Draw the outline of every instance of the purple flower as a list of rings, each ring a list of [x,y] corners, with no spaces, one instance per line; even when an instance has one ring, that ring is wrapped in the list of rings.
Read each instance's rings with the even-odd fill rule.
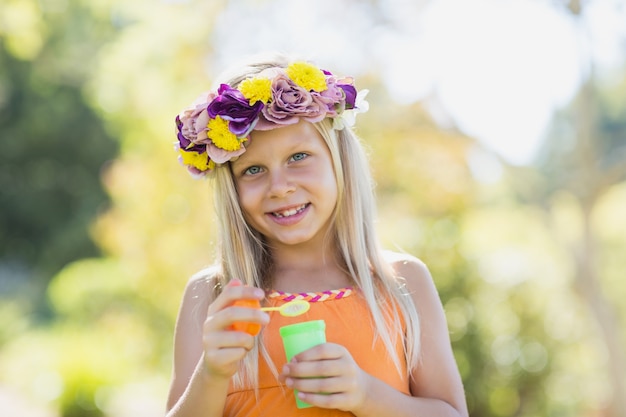
[[[180,116],[176,116],[176,124],[178,131],[177,137],[180,148],[186,151],[192,151],[200,153],[204,152],[206,149],[205,145],[196,144],[188,137],[194,137],[194,140],[196,135],[190,131],[189,126],[186,127],[183,121]],[[191,121],[191,119],[187,117],[186,121]]]
[[[325,117],[327,110],[327,106],[314,99],[311,93],[298,86],[285,74],[281,73],[274,78],[272,85],[272,93],[273,101],[263,108],[262,113],[266,120],[275,124],[286,125],[297,123],[300,117],[312,123],[321,121]]]
[[[263,106],[263,102],[257,102],[251,106],[248,101],[239,90],[233,88],[226,84],[221,84],[218,91],[218,95],[207,107],[208,114],[212,119],[218,115],[224,119],[229,121],[229,130],[238,137],[246,137],[254,127]]]
[[[355,104],[357,93],[356,89],[353,85],[349,84],[337,84],[337,86],[343,90],[345,94],[345,109],[348,110],[355,108]]]

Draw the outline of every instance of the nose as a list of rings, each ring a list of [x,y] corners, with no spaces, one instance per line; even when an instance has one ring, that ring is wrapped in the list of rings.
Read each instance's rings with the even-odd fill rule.
[[[270,173],[269,196],[273,198],[281,198],[295,191],[295,186],[288,175],[284,170],[278,169],[280,170],[275,170]]]

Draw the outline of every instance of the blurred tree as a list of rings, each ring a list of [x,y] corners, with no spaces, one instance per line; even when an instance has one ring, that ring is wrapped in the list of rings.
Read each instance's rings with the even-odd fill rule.
[[[621,301],[612,297],[616,289],[609,286],[605,269],[606,254],[610,249],[600,241],[597,222],[594,222],[594,214],[605,196],[617,185],[626,181],[626,107],[623,99],[626,95],[626,78],[613,82],[602,79],[595,73],[593,63],[589,63],[588,76],[572,104],[555,117],[548,140],[534,167],[522,168],[511,168],[516,189],[524,202],[534,204],[543,211],[546,224],[560,240],[560,244],[568,251],[574,266],[573,289],[583,301],[594,320],[607,352],[609,364],[607,368],[611,386],[610,401],[605,416],[618,417],[626,415],[626,311],[620,308]],[[565,234],[559,228],[562,221],[558,217],[561,212],[554,208],[565,199],[576,214],[570,218],[569,231]],[[567,1],[567,8],[576,17],[580,16],[584,8],[580,1]]]
[[[483,348],[489,338],[481,333],[485,325],[476,312],[484,285],[476,269],[475,262],[464,253],[462,236],[466,212],[475,201],[477,191],[466,160],[466,153],[474,147],[473,142],[458,132],[438,130],[430,120],[422,113],[416,105],[406,109],[398,109],[398,119],[388,119],[381,126],[399,123],[398,131],[391,129],[385,133],[381,147],[392,145],[394,155],[376,156],[376,174],[380,215],[380,226],[388,248],[407,252],[418,257],[428,265],[445,309],[455,356],[464,382],[467,401],[471,416],[495,416],[489,401],[490,383],[497,371],[488,365],[492,362],[489,349]],[[421,126],[403,126],[402,114],[409,120],[421,119]],[[518,387],[518,381],[507,379],[507,383]],[[376,136],[371,140],[377,142]]]
[[[3,149],[0,156],[0,291],[14,285],[33,284],[39,297],[53,275],[71,260],[97,255],[99,251],[89,236],[88,229],[95,216],[106,207],[108,199],[100,183],[100,173],[103,165],[117,153],[117,144],[105,129],[103,121],[94,112],[83,97],[82,89],[93,67],[94,54],[112,34],[113,28],[108,19],[95,19],[91,10],[77,2],[70,7],[60,7],[56,2],[4,1],[0,7],[0,133]]]
[[[569,250],[575,266],[573,288],[585,303],[597,324],[609,355],[609,368],[611,384],[614,390],[608,416],[616,417],[626,415],[626,318],[616,304],[622,301],[610,298],[612,289],[607,286],[601,267],[605,251],[600,241],[593,218],[597,207],[607,193],[615,186],[626,180],[626,108],[622,99],[626,93],[626,79],[618,86],[600,87],[599,80],[592,76],[584,85],[572,106],[556,118],[550,138],[537,165],[540,174],[531,192],[527,185],[520,187],[527,201],[534,201],[545,210],[546,218],[551,228],[555,229],[552,203],[562,194],[569,194],[578,214],[576,228],[581,232],[574,238],[566,239],[561,243]]]
[[[208,41],[212,25],[210,17],[219,15],[220,2],[199,2],[193,5],[174,2],[133,2],[113,1],[108,16],[122,28],[94,57],[94,72],[84,90],[92,107],[112,130],[119,131],[120,154],[103,172],[104,185],[113,205],[100,215],[91,230],[103,257],[73,261],[54,277],[48,293],[59,322],[76,334],[66,343],[56,340],[63,334],[54,332],[48,335],[53,346],[74,352],[72,339],[90,346],[96,344],[81,338],[79,334],[90,334],[89,341],[107,339],[107,343],[77,355],[77,362],[90,365],[78,368],[62,360],[53,360],[41,367],[60,374],[64,384],[58,402],[63,416],[103,414],[118,402],[126,409],[135,405],[126,392],[127,385],[166,380],[170,370],[173,328],[181,294],[188,277],[211,261],[211,209],[206,182],[192,180],[180,166],[173,151],[176,113],[211,83],[205,62],[211,58],[211,45]],[[159,409],[163,408],[166,387],[160,386],[161,391],[153,395]],[[112,358],[107,353],[108,346],[119,346]],[[105,372],[96,363],[102,361],[107,364]]]
[[[53,276],[71,261],[101,254],[91,238],[89,229],[95,217],[107,208],[109,200],[103,189],[100,176],[103,168],[118,152],[118,143],[105,127],[105,123],[87,102],[83,90],[94,69],[95,58],[99,50],[115,35],[116,27],[104,4],[77,0],[68,2],[24,0],[9,0],[0,3],[0,136],[3,146],[0,158],[0,297],[13,300],[0,302],[3,351],[30,339],[40,329],[34,330],[31,323],[23,323],[33,310],[39,317],[59,313],[50,309],[44,292]],[[66,387],[61,400],[62,416],[100,416],[103,412],[94,406],[92,384],[80,376],[82,372],[89,377],[90,369],[83,367],[82,371],[75,368],[63,376],[59,385]],[[46,331],[47,337],[34,343],[38,350],[56,351],[60,365],[77,358],[70,353],[74,340],[59,333],[59,338],[69,343],[57,349],[54,345],[54,331]],[[33,366],[33,360],[44,355],[33,353],[24,357],[31,361],[22,364],[19,375],[24,379],[31,369],[36,372],[30,380],[37,380],[46,372],[54,376],[60,369]],[[16,314],[4,310],[7,304],[17,311],[21,323],[18,327],[11,321]],[[23,345],[19,352],[27,352]]]
[[[445,309],[455,354],[464,383],[470,413],[474,416],[526,416],[549,415],[551,401],[547,396],[544,382],[550,375],[549,356],[560,346],[547,337],[543,324],[545,318],[544,289],[532,276],[540,275],[529,267],[520,272],[514,269],[506,276],[500,271],[491,272],[492,265],[510,262],[514,265],[526,248],[503,246],[502,235],[514,238],[523,235],[524,242],[541,249],[532,255],[540,256],[543,250],[550,254],[549,236],[544,235],[526,212],[511,205],[506,183],[489,192],[489,185],[478,184],[469,162],[475,152],[485,152],[477,141],[464,135],[452,124],[438,127],[422,104],[400,106],[384,95],[382,87],[374,87],[371,96],[373,110],[358,123],[369,148],[375,176],[380,214],[379,227],[387,247],[405,250],[425,261],[431,271]],[[370,80],[370,85],[376,85],[376,80]]]

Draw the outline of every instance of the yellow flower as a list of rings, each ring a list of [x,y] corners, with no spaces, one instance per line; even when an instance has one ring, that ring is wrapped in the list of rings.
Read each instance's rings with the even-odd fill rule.
[[[326,78],[323,72],[315,66],[305,62],[296,62],[291,64],[287,67],[286,72],[289,77],[294,83],[308,91],[314,91],[321,92],[327,90]]]
[[[179,152],[182,158],[182,162],[186,165],[194,167],[201,171],[205,171],[213,168],[214,164],[213,161],[210,161],[207,153],[200,153],[193,151],[186,151],[182,149],[179,149]]]
[[[207,133],[208,138],[212,141],[215,146],[226,151],[234,151],[240,149],[241,143],[237,137],[228,128],[228,121],[217,115],[215,119],[210,119],[207,125],[209,130]]]
[[[271,99],[271,80],[267,78],[249,78],[242,82],[239,87],[239,91],[243,94],[245,98],[249,100],[250,105],[254,105],[258,100],[265,104]]]

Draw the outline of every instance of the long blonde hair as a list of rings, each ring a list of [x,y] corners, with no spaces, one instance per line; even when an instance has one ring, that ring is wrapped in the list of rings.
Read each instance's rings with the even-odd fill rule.
[[[351,129],[333,130],[331,121],[327,119],[314,125],[329,148],[338,187],[338,198],[332,221],[334,234],[333,239],[348,274],[366,301],[376,328],[376,335],[381,338],[400,375],[402,365],[394,347],[398,337],[404,336],[402,342],[406,363],[410,369],[416,367],[418,362],[420,330],[418,315],[410,295],[406,293],[401,277],[396,276],[389,263],[385,261],[375,229],[376,208],[373,183],[368,160],[360,140]],[[221,267],[221,273],[217,276],[218,288],[224,285],[232,278],[238,278],[248,285],[266,288],[272,268],[272,260],[262,235],[248,225],[241,210],[229,162],[215,169],[215,203],[217,219],[229,219],[217,222],[219,240],[217,261]],[[240,68],[238,72],[230,73],[227,83],[234,88],[246,78],[271,67],[286,67],[291,60],[284,56],[275,56],[269,59],[260,60]],[[275,369],[263,346],[256,346],[243,362],[243,369],[235,376],[234,383],[239,386],[256,382],[257,377],[258,353],[262,354],[275,374]]]

